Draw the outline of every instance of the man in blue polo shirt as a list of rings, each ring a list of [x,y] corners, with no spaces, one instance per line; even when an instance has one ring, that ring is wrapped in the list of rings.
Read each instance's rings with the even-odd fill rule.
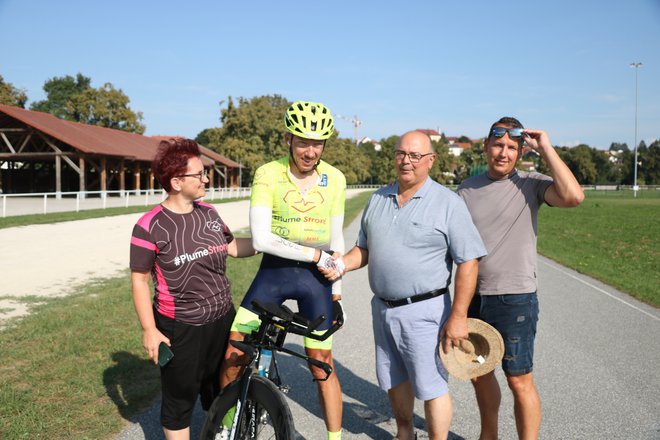
[[[372,301],[373,328],[376,347],[376,367],[379,384],[388,394],[397,425],[397,440],[414,439],[413,410],[415,397],[424,401],[426,422],[430,439],[446,439],[452,416],[452,406],[447,385],[447,373],[438,355],[440,340],[447,348],[467,338],[467,311],[476,286],[478,259],[486,254],[485,247],[462,200],[453,192],[428,177],[435,158],[430,138],[423,133],[412,130],[401,137],[395,151],[394,162],[398,176],[396,184],[379,189],[370,199],[362,216],[360,233],[356,245],[343,258],[346,272],[368,265],[370,287],[375,295]],[[448,291],[454,262],[457,266],[453,306]],[[335,271],[324,271],[329,279],[335,279],[340,275]]]

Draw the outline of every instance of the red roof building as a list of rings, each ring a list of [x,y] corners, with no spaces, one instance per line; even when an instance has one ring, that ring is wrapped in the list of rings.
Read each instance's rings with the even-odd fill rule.
[[[431,129],[416,129],[415,131],[421,132],[427,134],[430,138],[431,140],[435,142],[439,141],[442,137],[442,134],[435,130]]]
[[[154,189],[156,183],[150,166],[160,141],[167,136],[150,137],[124,131],[63,120],[49,114],[0,104],[0,189],[5,193],[130,190]],[[212,187],[223,187],[238,186],[239,164],[201,145],[203,165],[208,169]]]

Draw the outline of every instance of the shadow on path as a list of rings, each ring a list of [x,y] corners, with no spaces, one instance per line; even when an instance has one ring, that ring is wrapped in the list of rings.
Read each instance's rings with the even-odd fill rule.
[[[341,383],[344,404],[342,427],[345,433],[363,438],[391,440],[396,427],[391,411],[387,394],[376,385],[358,376],[335,359],[335,369]],[[281,376],[284,384],[290,386],[288,397],[311,413],[317,415],[322,422],[322,415],[318,399],[316,386],[313,382],[311,374],[305,362],[299,359],[286,355],[279,355],[277,358]],[[414,426],[417,431],[425,431],[425,420],[414,413]],[[289,343],[285,344],[288,349],[300,352],[304,350],[302,346],[297,344]],[[454,433],[450,432],[448,440],[464,440],[464,438]],[[420,439],[427,438],[420,432]],[[391,429],[383,429],[383,424]],[[299,433],[299,438],[304,438]]]
[[[161,405],[160,396],[154,401],[152,397],[155,389],[160,389],[160,375],[157,367],[149,360],[138,357],[125,351],[112,353],[113,365],[105,370],[103,374],[103,382],[108,396],[115,404],[120,415],[131,423],[131,427],[120,434],[119,439],[133,439],[137,438],[154,439],[160,439],[165,438],[160,423],[160,411]],[[203,413],[198,400],[193,415],[193,420],[191,424],[191,438],[198,438],[203,420]]]

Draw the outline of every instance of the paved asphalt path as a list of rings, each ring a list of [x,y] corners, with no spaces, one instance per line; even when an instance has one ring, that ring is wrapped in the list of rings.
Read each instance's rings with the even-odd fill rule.
[[[539,256],[540,300],[541,314],[537,338],[535,376],[543,407],[543,418],[540,439],[660,439],[660,312],[594,280]],[[344,398],[344,439],[392,439],[395,430],[386,393],[378,388],[374,371],[374,354],[369,303],[371,298],[366,268],[347,275],[344,280],[344,302],[348,317],[347,325],[335,337],[334,347],[336,370],[341,381]],[[306,367],[300,360],[283,355],[279,358],[286,383],[290,385],[289,400],[299,438],[314,440],[327,438],[316,395],[316,388]],[[470,383],[451,379],[450,386],[454,404],[454,416],[449,439],[477,439],[479,432],[478,411]],[[163,436],[158,423],[159,404],[130,423],[117,439],[159,439]],[[499,367],[497,372],[503,397],[500,415],[500,439],[517,438],[510,393]],[[420,440],[425,437],[423,403],[416,402],[415,422]],[[360,222],[354,221],[346,231],[346,244],[354,243]],[[192,429],[193,437],[198,434],[202,416],[198,406]],[[289,348],[302,350],[302,339],[290,337]]]

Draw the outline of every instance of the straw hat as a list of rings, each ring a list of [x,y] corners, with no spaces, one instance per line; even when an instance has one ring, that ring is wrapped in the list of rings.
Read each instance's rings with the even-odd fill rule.
[[[458,379],[467,380],[481,376],[494,370],[501,361],[504,354],[504,343],[500,334],[495,328],[483,321],[468,317],[468,331],[469,335],[467,340],[462,340],[460,347],[451,347],[446,355],[440,344],[439,354],[449,374]]]

